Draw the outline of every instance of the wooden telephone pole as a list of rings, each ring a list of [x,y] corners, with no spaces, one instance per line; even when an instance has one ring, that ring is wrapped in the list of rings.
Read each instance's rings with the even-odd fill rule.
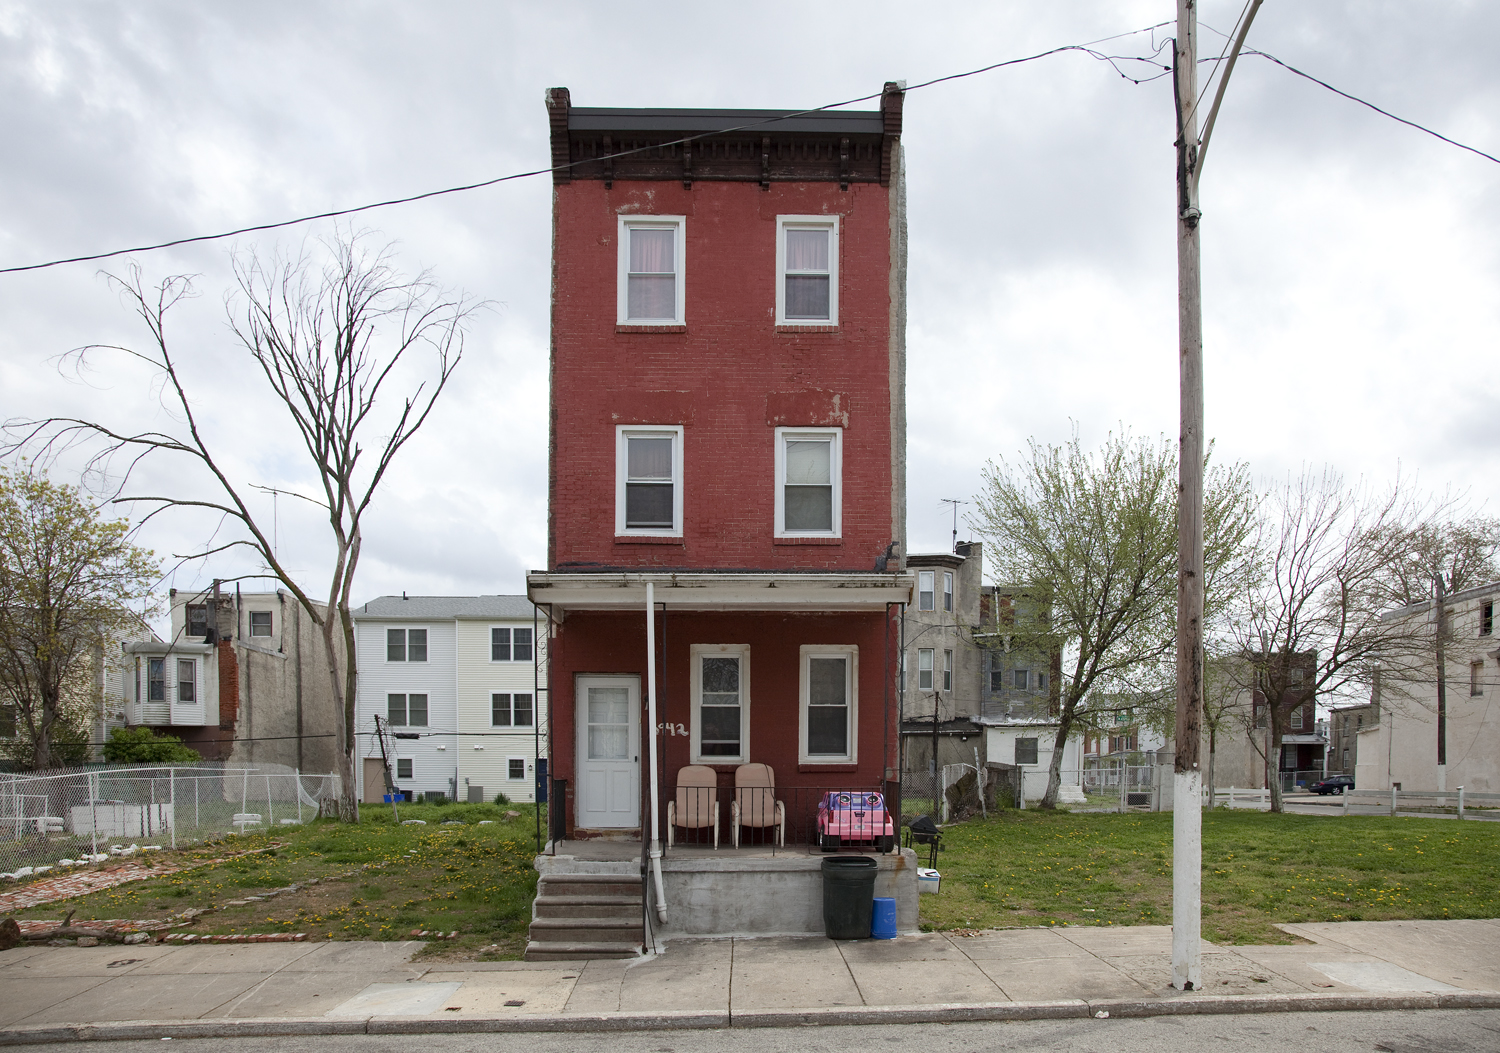
[[[1176,657],[1177,689],[1173,813],[1173,947],[1172,986],[1180,990],[1198,990],[1202,987],[1200,945],[1201,923],[1202,772],[1200,744],[1203,708],[1204,649],[1203,644],[1204,590],[1203,498],[1204,422],[1201,293],[1198,190],[1204,156],[1227,81],[1261,0],[1253,0],[1243,19],[1199,141],[1197,116],[1198,102],[1196,0],[1177,0],[1178,28],[1174,48],[1174,95],[1177,123],[1176,145],[1180,403],[1178,540],[1179,560]]]

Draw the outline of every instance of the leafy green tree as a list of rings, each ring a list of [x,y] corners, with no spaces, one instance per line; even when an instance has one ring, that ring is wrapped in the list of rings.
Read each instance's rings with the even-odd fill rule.
[[[198,753],[173,736],[156,734],[148,727],[114,728],[103,747],[104,759],[112,763],[150,763],[154,764],[193,763],[202,759]]]
[[[0,701],[9,707],[16,728],[13,755],[24,766],[39,770],[82,758],[74,747],[57,756],[59,743],[78,744],[80,727],[86,728],[93,691],[93,657],[109,632],[141,617],[132,611],[149,598],[160,571],[152,553],[131,543],[129,522],[104,518],[77,487],[54,483],[43,473],[0,467]]]
[[[1077,435],[1063,448],[1030,442],[1029,455],[1013,465],[1003,460],[987,464],[973,525],[988,543],[998,580],[1023,588],[1046,616],[1016,625],[1013,646],[1064,656],[1057,696],[1057,731],[1043,807],[1056,807],[1064,749],[1090,693],[1167,698],[1174,676],[1177,579],[1177,473],[1175,443],[1134,438],[1111,435],[1098,452],[1085,451]],[[1206,620],[1220,619],[1231,602],[1240,599],[1258,564],[1254,544],[1254,496],[1246,468],[1209,466],[1204,471],[1204,509]]]

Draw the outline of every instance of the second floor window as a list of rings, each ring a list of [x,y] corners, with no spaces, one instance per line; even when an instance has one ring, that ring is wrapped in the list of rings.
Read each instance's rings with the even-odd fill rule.
[[[919,648],[918,653],[918,690],[933,690],[934,648]]]
[[[165,660],[158,658],[149,658],[147,662],[147,702],[166,702]]]
[[[1023,669],[1015,669],[1013,672],[1013,687],[1017,690],[1028,690],[1029,686],[1029,670]]]
[[[928,570],[918,571],[918,611],[932,611],[935,607],[935,572]]]
[[[1493,602],[1486,602],[1481,605],[1480,612],[1480,623],[1479,634],[1483,636],[1491,635],[1493,631],[1493,610],[1494,606]]]
[[[532,643],[532,629],[528,627],[491,627],[491,660],[496,662],[509,661],[531,661],[533,656]]]
[[[944,657],[943,678],[943,690],[951,692],[953,688],[954,651],[950,649],[945,649],[943,653]]]
[[[208,621],[208,608],[206,604],[186,604],[187,629],[186,634],[193,637],[203,637],[207,635]]]
[[[387,662],[426,662],[428,655],[427,629],[399,629],[391,628],[386,630],[387,640]]]
[[[197,702],[196,681],[196,661],[189,659],[184,660],[178,660],[177,666],[178,672],[178,701],[182,703],[193,703]]]
[[[425,693],[397,694],[388,694],[388,706],[387,715],[388,723],[393,726],[428,726],[428,697]]]
[[[836,428],[808,429],[777,428],[776,437],[776,514],[775,533],[778,537],[816,536],[839,537],[841,530],[841,430]]]
[[[617,322],[622,325],[684,325],[684,239],[685,218],[680,216],[620,216],[619,221],[619,281]]]
[[[943,610],[950,613],[954,610],[954,576],[952,572],[943,572]]]
[[[533,727],[533,696],[529,693],[493,693],[492,698],[492,727]]]
[[[683,430],[680,425],[658,428],[619,427],[617,434],[616,535],[636,534],[666,536],[680,536],[682,532],[682,510]]]
[[[271,611],[254,611],[249,614],[250,637],[271,637],[273,625],[272,621],[273,615]]]

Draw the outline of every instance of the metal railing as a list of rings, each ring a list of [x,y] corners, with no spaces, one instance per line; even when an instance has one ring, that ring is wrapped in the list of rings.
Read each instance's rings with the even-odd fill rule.
[[[0,774],[0,878],[25,879],[56,869],[90,865],[138,851],[174,847],[216,835],[267,829],[316,817],[323,801],[338,799],[338,775],[309,775],[277,764],[232,768],[220,763],[204,762],[194,765],[118,765]]]
[[[717,822],[717,845],[721,850],[735,846],[737,833],[739,846],[768,846],[774,849],[833,843],[822,839],[838,838],[837,847],[883,851],[895,847],[898,801],[891,798],[885,787],[853,787],[841,785],[727,789],[700,786],[672,787],[668,792],[668,808],[661,813],[672,820],[671,847],[713,848]]]

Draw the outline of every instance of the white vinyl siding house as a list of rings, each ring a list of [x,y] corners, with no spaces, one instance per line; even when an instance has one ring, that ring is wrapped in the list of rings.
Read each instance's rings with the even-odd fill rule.
[[[357,773],[362,801],[380,801],[384,791],[375,716],[391,724],[386,742],[397,788],[415,794],[443,793],[448,799],[492,801],[501,791],[514,802],[534,800],[537,730],[545,754],[545,692],[535,689],[533,606],[522,596],[447,597],[387,596],[372,600],[354,613],[360,678],[357,696],[358,756]],[[511,778],[517,758],[522,760],[522,778]],[[535,634],[545,634],[544,620]]]
[[[510,617],[465,616],[456,622],[458,638],[458,799],[492,801],[500,792],[514,802],[532,802],[535,796],[535,760],[538,744],[544,757],[546,752],[545,693],[545,646],[538,654],[536,636],[545,636],[545,619],[538,619],[534,628],[531,604],[523,597],[491,597],[494,601],[510,600],[516,608]]]

